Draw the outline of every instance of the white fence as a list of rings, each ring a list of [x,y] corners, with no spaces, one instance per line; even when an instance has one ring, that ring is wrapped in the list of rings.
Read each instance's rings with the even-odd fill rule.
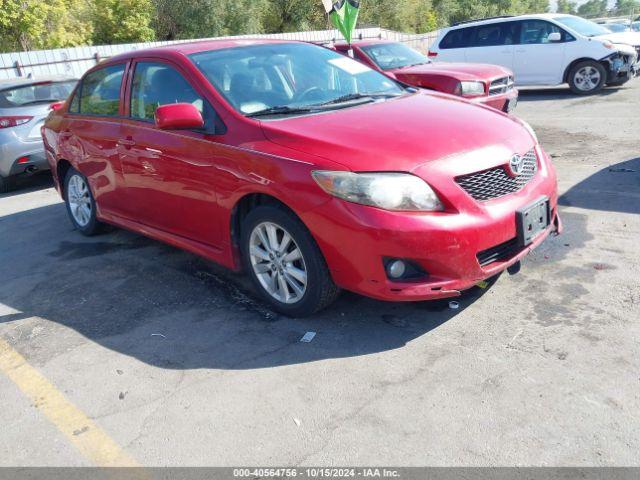
[[[153,42],[126,44],[79,47],[48,50],[7,53],[0,54],[0,80],[30,76],[37,77],[57,74],[79,77],[87,70],[103,59],[122,53],[139,49],[198,40],[180,40],[176,41]],[[379,28],[369,28],[357,29],[354,35],[354,39],[369,39],[378,38],[404,42],[421,51],[426,52],[431,42],[435,39],[437,32],[419,35],[411,35]],[[244,35],[233,37],[215,37],[218,38],[267,38],[308,41],[318,43],[328,43],[343,39],[337,30],[322,30],[318,31],[297,32],[276,34]]]

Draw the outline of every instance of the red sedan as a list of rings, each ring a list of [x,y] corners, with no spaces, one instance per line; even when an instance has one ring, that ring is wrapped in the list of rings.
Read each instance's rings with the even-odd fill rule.
[[[501,111],[511,112],[517,104],[518,92],[514,85],[513,73],[508,69],[501,66],[488,64],[431,62],[427,57],[415,50],[401,43],[382,40],[370,40],[354,43],[352,49],[354,58],[390,77],[412,86],[438,91],[464,97],[472,102],[484,104]],[[348,55],[349,45],[345,43],[337,43],[334,47],[338,52]]]
[[[530,127],[513,117],[446,95],[408,89],[378,72],[326,48],[300,42],[253,40],[227,40],[182,44],[129,53],[106,60],[87,72],[68,101],[51,113],[42,129],[47,157],[73,226],[85,235],[97,234],[105,223],[124,227],[206,257],[232,269],[247,271],[261,295],[279,311],[294,316],[313,313],[329,304],[343,288],[383,300],[424,300],[454,296],[513,265],[558,228],[556,174]]]

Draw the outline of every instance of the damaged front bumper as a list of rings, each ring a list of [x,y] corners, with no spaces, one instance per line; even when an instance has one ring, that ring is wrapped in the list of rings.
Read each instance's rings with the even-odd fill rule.
[[[640,51],[640,47],[637,48],[638,53],[632,55],[620,52],[616,52],[602,59],[603,63],[608,66],[607,70],[608,74],[607,83],[614,83],[626,81],[636,76],[640,75],[640,63],[639,59]]]

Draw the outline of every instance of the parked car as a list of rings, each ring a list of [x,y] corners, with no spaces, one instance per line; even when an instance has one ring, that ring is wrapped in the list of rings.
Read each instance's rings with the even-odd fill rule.
[[[521,120],[444,94],[407,88],[363,64],[325,48],[302,42],[245,39],[186,43],[127,53],[108,59],[87,72],[68,101],[48,117],[43,128],[47,157],[74,227],[86,236],[96,234],[104,223],[120,226],[196,253],[237,271],[244,267],[259,293],[279,311],[292,316],[311,314],[332,302],[341,288],[383,300],[404,301],[451,297],[513,266],[559,227],[555,170],[530,127]]]
[[[0,80],[0,193],[8,191],[11,187],[15,176],[22,174],[50,168],[45,158],[40,129],[46,116],[49,112],[51,104],[65,99],[73,89],[78,80],[72,78],[56,76],[55,77],[27,78],[20,78],[9,80]]]
[[[401,43],[382,40],[368,40],[355,43],[350,47],[345,41],[334,45],[335,50],[345,55],[349,55],[350,48],[355,59],[388,76],[409,85],[464,97],[473,102],[484,104],[505,112],[511,112],[516,106],[518,93],[514,86],[513,72],[498,65],[458,63],[433,63],[423,54]]]
[[[629,32],[616,34],[595,23],[576,16],[560,14],[537,14],[512,17],[500,17],[457,24],[450,28],[443,29],[438,38],[430,48],[430,55],[440,61],[482,62],[499,64],[514,71],[517,86],[554,85],[568,83],[573,93],[586,94],[597,92],[606,85],[617,86],[624,84],[637,73],[640,42],[635,43],[635,33]]]
[[[627,32],[632,31],[631,26],[631,25],[627,23],[615,22],[608,22],[606,23],[600,24],[612,33]]]

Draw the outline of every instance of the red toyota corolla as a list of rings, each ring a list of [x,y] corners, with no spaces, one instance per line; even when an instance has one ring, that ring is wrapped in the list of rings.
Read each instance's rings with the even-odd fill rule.
[[[517,106],[518,92],[514,85],[513,72],[505,67],[490,64],[468,63],[431,62],[426,56],[402,43],[385,40],[363,40],[350,45],[346,43],[335,43],[334,48],[346,56],[351,48],[354,58],[389,77],[410,85],[464,97],[470,101],[483,104],[508,113]]]
[[[516,263],[551,232],[559,230],[555,172],[531,129],[523,122],[496,111],[442,94],[411,91],[364,65],[328,49],[305,43],[257,40],[234,40],[181,44],[120,55],[102,63],[87,72],[66,104],[51,113],[43,128],[47,157],[75,228],[87,235],[96,234],[104,223],[120,226],[189,250],[235,270],[245,269],[261,295],[279,311],[294,316],[313,313],[332,302],[341,288],[384,300],[424,300],[454,296]]]

